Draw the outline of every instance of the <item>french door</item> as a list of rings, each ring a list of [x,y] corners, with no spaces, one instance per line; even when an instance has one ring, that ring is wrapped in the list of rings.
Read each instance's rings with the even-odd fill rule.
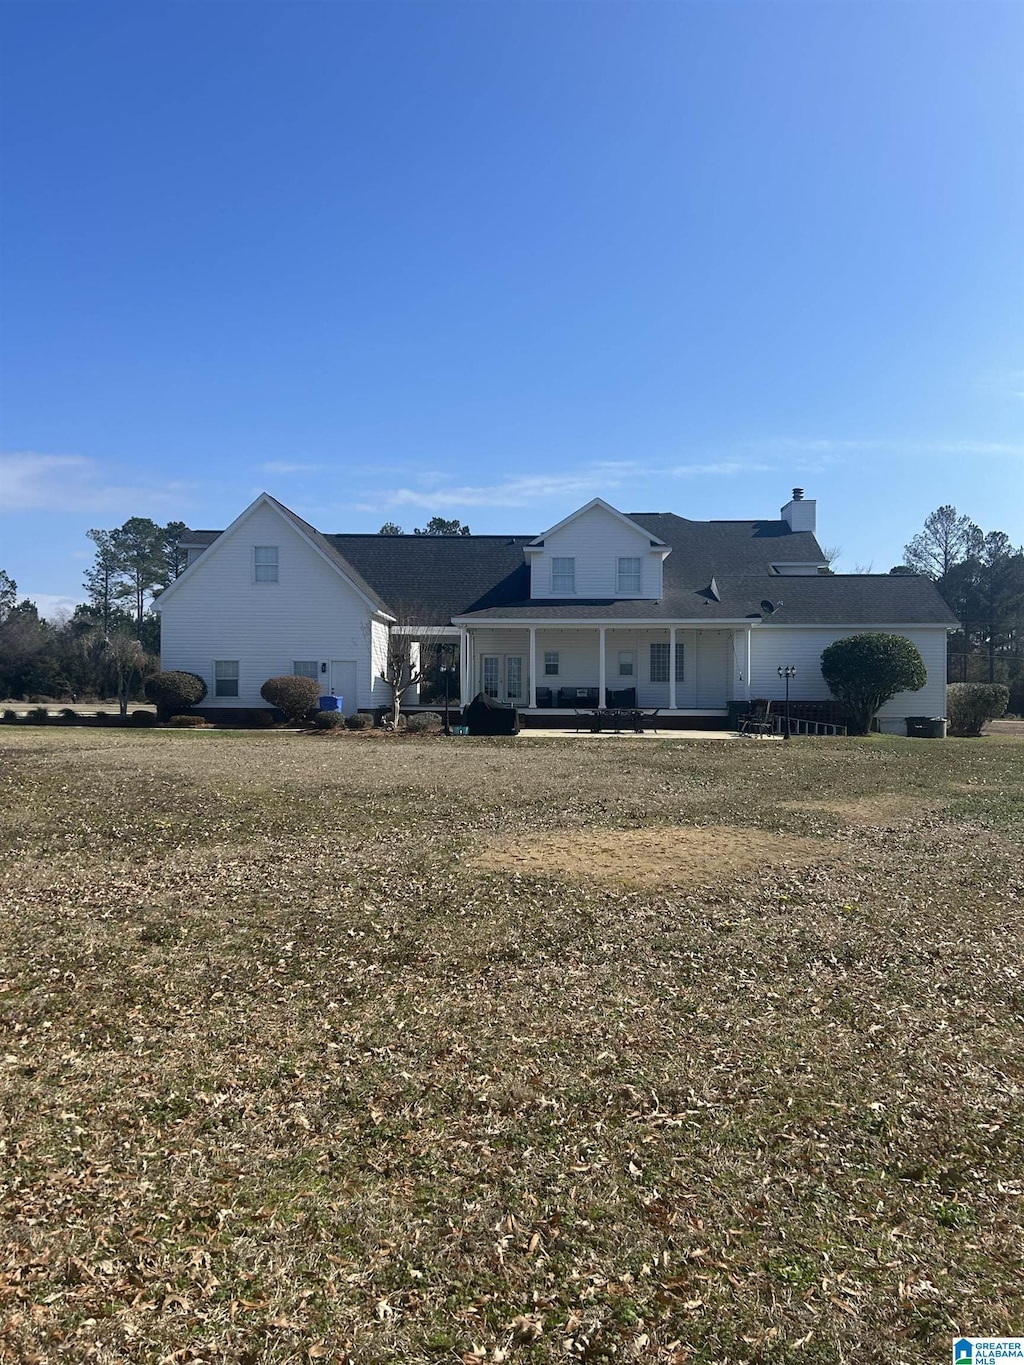
[[[481,658],[481,669],[480,688],[486,696],[512,705],[523,706],[527,705],[525,659],[524,655],[483,654]]]

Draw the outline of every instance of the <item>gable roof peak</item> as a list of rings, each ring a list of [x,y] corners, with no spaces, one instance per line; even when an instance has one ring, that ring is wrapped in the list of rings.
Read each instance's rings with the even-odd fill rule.
[[[561,521],[530,541],[530,546],[541,547],[547,537],[559,531],[580,517],[593,510],[599,508],[609,513],[625,525],[634,530],[649,540],[654,547],[665,547],[665,542],[655,536],[647,529],[600,497],[596,497],[571,513]]]

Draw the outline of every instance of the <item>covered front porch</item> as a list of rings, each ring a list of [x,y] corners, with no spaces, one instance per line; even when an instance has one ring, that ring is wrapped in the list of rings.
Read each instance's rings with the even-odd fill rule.
[[[732,701],[750,699],[747,687],[748,631],[744,628],[706,628],[685,623],[667,626],[571,625],[561,624],[461,626],[460,645],[461,704],[465,705],[480,692],[538,718],[575,715],[580,710],[609,707],[657,709],[662,716],[726,717]]]

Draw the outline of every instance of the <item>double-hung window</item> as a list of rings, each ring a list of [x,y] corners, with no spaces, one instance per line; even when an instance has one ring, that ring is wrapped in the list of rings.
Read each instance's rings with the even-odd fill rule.
[[[575,594],[575,557],[553,557],[551,563],[551,586],[552,594],[556,596],[565,596]]]
[[[670,646],[668,642],[652,642],[650,646],[650,682],[655,683],[667,683],[669,679],[670,657]],[[676,683],[685,682],[685,665],[684,644],[678,641],[675,648],[674,670]]]
[[[632,650],[626,651],[618,651],[618,672],[620,677],[632,677],[634,674],[634,654]]]
[[[293,661],[293,676],[309,678],[318,682],[319,676],[319,668],[318,661],[312,660],[302,660],[298,661]]]
[[[254,549],[254,582],[259,583],[277,583],[279,579],[278,546],[264,546],[256,545]]]
[[[215,696],[220,697],[237,697],[239,693],[239,664],[237,660],[215,660]]]
[[[559,651],[544,651],[544,672],[545,676],[558,676],[559,672]]]
[[[637,557],[618,557],[616,563],[616,595],[639,595],[641,591],[641,559]]]
[[[669,642],[651,642],[650,647],[650,683],[667,683],[669,679]]]

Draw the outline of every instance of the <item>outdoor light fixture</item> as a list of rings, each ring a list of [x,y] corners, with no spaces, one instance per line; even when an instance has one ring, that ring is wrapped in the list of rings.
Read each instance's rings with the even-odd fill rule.
[[[791,737],[790,716],[790,680],[796,676],[796,666],[789,665],[784,667],[780,665],[777,670],[780,679],[785,679],[785,717],[784,740],[788,741]]]

